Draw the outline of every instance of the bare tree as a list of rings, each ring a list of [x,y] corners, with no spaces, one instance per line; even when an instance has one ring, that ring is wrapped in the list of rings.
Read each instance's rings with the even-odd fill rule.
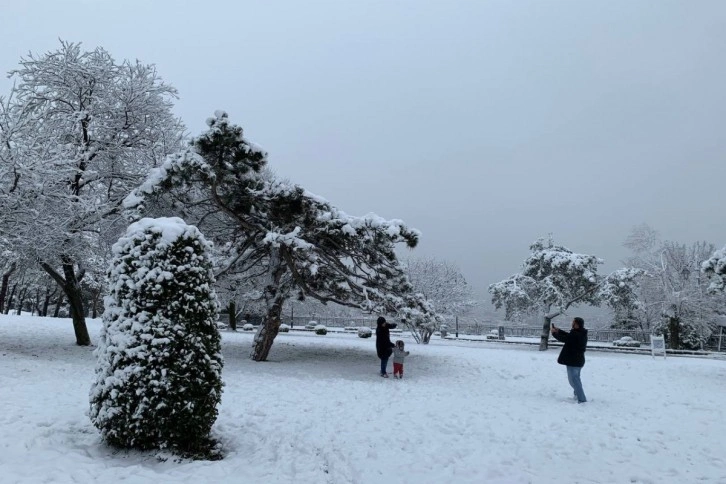
[[[655,230],[644,224],[634,228],[624,244],[634,252],[626,261],[627,266],[643,270],[637,296],[641,303],[639,308],[631,314],[641,329],[667,335],[670,348],[699,348],[713,331],[713,316],[718,311],[719,301],[708,292],[708,278],[703,276],[701,271],[702,265],[714,251],[715,247],[711,244],[704,242],[697,242],[689,245],[670,241],[662,241]]]
[[[470,310],[475,304],[473,293],[464,276],[456,265],[448,261],[429,257],[423,257],[409,256],[402,261],[406,269],[406,273],[416,293],[421,293],[426,300],[432,303],[438,313],[443,317],[454,317]],[[428,343],[436,327],[420,327],[419,331],[422,342]]]

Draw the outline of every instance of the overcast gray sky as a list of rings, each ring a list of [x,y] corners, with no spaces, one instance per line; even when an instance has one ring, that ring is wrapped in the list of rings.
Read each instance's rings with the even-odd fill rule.
[[[482,295],[488,285],[517,271],[533,240],[552,232],[560,244],[607,259],[604,270],[613,269],[627,253],[621,244],[633,225],[648,222],[665,238],[685,242],[704,240],[724,246],[726,79],[726,1],[521,1],[396,1],[212,1],[0,0],[0,70],[9,71],[27,51],[43,52],[57,48],[59,39],[82,42],[88,50],[101,45],[118,59],[133,58],[156,64],[162,77],[180,90],[176,109],[193,135],[204,129],[204,121],[216,108],[228,111],[233,121],[245,127],[246,135],[269,151],[271,168],[355,215],[373,212],[388,218],[401,218],[424,233],[417,253],[455,261]],[[4,78],[0,84],[4,95],[11,85]]]

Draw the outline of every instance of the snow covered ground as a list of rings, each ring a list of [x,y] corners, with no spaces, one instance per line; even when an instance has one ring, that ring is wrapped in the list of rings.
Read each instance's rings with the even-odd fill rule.
[[[5,483],[172,483],[592,483],[726,483],[725,436],[726,362],[712,359],[673,358],[653,360],[650,356],[591,352],[582,376],[589,403],[578,406],[572,399],[564,368],[556,364],[557,350],[542,352],[531,346],[437,340],[424,347],[409,341],[404,381],[379,378],[373,339],[360,339],[354,334],[337,333],[320,336],[309,333],[280,334],[266,364],[247,359],[253,334],[223,332],[225,394],[214,431],[226,451],[225,460],[214,462],[163,460],[152,454],[119,452],[104,446],[86,414],[95,361],[90,348],[75,346],[70,320],[0,315],[0,482]],[[91,320],[88,327],[95,342],[101,323]]]

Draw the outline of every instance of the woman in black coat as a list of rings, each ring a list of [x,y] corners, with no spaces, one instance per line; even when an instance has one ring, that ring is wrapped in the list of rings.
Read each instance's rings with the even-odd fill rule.
[[[571,331],[569,333],[556,327],[552,324],[551,329],[552,335],[559,341],[564,343],[558,359],[558,363],[566,366],[567,370],[568,380],[574,392],[574,396],[580,404],[587,401],[581,382],[581,370],[585,363],[585,355],[588,337],[587,336],[587,331],[584,327],[584,319],[579,317],[573,319]]]
[[[384,317],[379,317],[377,321],[376,336],[376,344],[377,354],[381,361],[380,374],[383,378],[388,378],[387,369],[388,360],[392,354],[392,349],[395,345],[390,339],[390,329],[395,328],[397,324],[393,323],[388,323]]]

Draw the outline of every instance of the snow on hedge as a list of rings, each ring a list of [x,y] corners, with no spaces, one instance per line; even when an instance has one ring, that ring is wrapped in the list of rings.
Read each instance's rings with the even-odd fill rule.
[[[218,309],[208,243],[197,229],[178,218],[145,219],[129,226],[126,232],[113,247],[113,259],[107,273],[109,294],[106,298],[103,325],[97,350],[96,380],[90,391],[90,418],[108,443],[118,447],[147,449],[167,449],[189,455],[207,454],[211,446],[209,432],[216,418],[222,390],[220,336],[215,323]]]

